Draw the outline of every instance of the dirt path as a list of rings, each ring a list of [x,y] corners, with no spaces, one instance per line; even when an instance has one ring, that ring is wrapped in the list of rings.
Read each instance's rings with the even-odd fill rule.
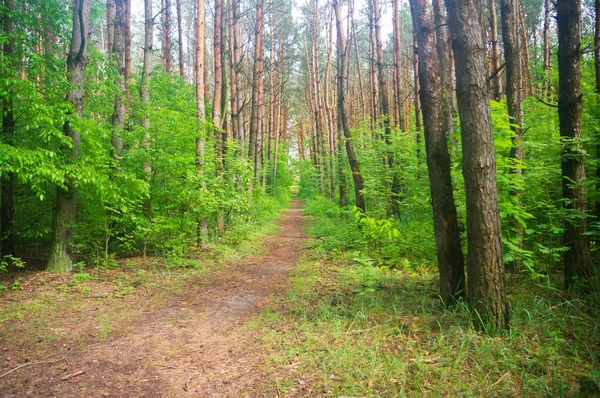
[[[0,380],[0,396],[115,397],[203,397],[276,396],[275,384],[263,379],[260,369],[266,358],[256,341],[260,334],[245,327],[245,323],[270,301],[270,296],[284,294],[288,286],[286,278],[298,261],[306,238],[303,231],[302,201],[294,200],[290,208],[282,217],[280,232],[266,240],[266,254],[259,258],[248,258],[222,271],[203,277],[199,283],[169,297],[168,302],[157,310],[142,307],[138,309],[142,315],[133,320],[123,331],[102,341],[90,343],[68,351],[64,347],[51,354],[56,358],[67,357],[64,361],[51,364],[37,364],[16,371]]]

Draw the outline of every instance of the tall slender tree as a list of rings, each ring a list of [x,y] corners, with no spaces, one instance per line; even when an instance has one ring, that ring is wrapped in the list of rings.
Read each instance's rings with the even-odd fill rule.
[[[355,200],[356,207],[364,211],[365,209],[365,202],[362,190],[364,186],[357,157],[355,152],[350,129],[346,112],[346,98],[348,79],[348,50],[347,43],[344,36],[344,29],[338,0],[332,0],[332,3],[336,18],[337,44],[337,83],[338,131],[344,132],[345,144],[347,156],[352,173],[352,177],[354,182]]]
[[[259,180],[261,166],[262,146],[263,117],[262,112],[263,89],[264,55],[264,16],[265,0],[257,0],[256,10],[255,47],[253,75],[250,132],[249,154],[254,166],[254,178],[257,183]]]
[[[118,161],[122,155],[123,145],[122,133],[125,125],[126,102],[125,91],[125,40],[126,9],[125,0],[115,0],[115,7],[116,9],[114,27],[114,42],[112,55],[115,60],[118,73],[115,83],[117,88],[114,101],[114,108],[112,118],[112,123],[113,129],[111,141],[113,148],[113,157]]]
[[[151,139],[150,128],[151,123],[149,110],[150,102],[150,80],[152,69],[153,37],[153,7],[152,0],[144,0],[144,14],[145,18],[144,29],[143,63],[140,87],[140,97],[142,104],[142,119],[141,124],[144,131],[144,136],[142,145],[145,152],[145,156],[142,165],[142,169],[146,182],[150,183],[152,171],[152,166],[150,152]],[[152,192],[148,191],[148,197],[145,201],[145,209],[148,220],[152,220]]]
[[[423,117],[427,164],[429,173],[438,264],[440,275],[440,295],[443,302],[448,305],[456,302],[464,293],[465,280],[464,275],[464,257],[462,251],[456,211],[452,188],[450,159],[444,127],[443,100],[440,67],[436,45],[436,29],[432,6],[429,0],[410,0],[413,24],[418,44],[421,89],[420,93]]]
[[[204,0],[197,0],[196,15],[196,66],[195,70],[196,88],[196,97],[197,101],[196,114],[198,121],[198,133],[196,139],[196,165],[200,183],[199,190],[206,190],[205,173],[205,150],[206,128],[205,93],[205,9]],[[206,216],[201,216],[198,221],[198,246],[208,240],[208,220]]]
[[[588,239],[586,234],[588,229],[586,216],[587,208],[587,202],[585,178],[585,158],[581,142],[582,134],[582,97],[580,85],[581,73],[580,69],[581,55],[581,0],[557,0],[556,5],[558,36],[558,61],[559,83],[558,89],[559,95],[558,107],[561,141],[562,192],[565,207],[569,212],[565,225],[563,243],[569,250],[564,253],[565,281],[565,287],[569,288],[577,282],[588,284],[590,276],[590,251]]]
[[[501,74],[497,72],[500,67],[500,61],[498,37],[497,17],[496,8],[496,0],[488,0],[489,12],[490,34],[490,57],[492,76],[492,98],[497,101],[501,100],[502,90],[502,85]]]
[[[185,78],[185,73],[184,64],[185,66],[183,51],[183,32],[182,19],[181,0],[176,0],[177,19],[178,33],[178,51],[179,73],[180,77]]]
[[[74,175],[65,175],[65,188],[59,187],[57,191],[56,205],[53,220],[53,238],[47,270],[54,272],[68,272],[72,270],[74,257],[73,253],[74,233],[74,226],[76,215],[76,197],[77,191]],[[83,117],[84,99],[84,77],[87,61],[87,46],[89,38],[91,9],[90,0],[75,0],[73,4],[73,18],[71,43],[67,61],[68,78],[70,86],[66,99],[73,107],[75,116]],[[65,121],[63,128],[64,133],[71,141],[71,148],[65,147],[63,150],[71,163],[76,162],[79,156],[80,142],[80,133],[75,127],[70,118]]]
[[[465,180],[468,252],[467,261],[468,287],[468,300],[470,307],[478,313],[479,326],[489,326],[495,329],[508,329],[509,314],[504,285],[504,271],[501,230],[497,190],[495,153],[490,111],[484,30],[480,21],[481,9],[478,0],[446,0],[456,66],[457,92],[462,141],[463,163],[463,175]]]
[[[446,12],[441,0],[433,0],[433,5],[434,19],[436,27],[436,41],[438,56],[440,64],[440,73],[442,82],[443,94],[444,130],[448,135],[454,151],[456,150],[456,140],[454,136],[454,120],[456,116],[455,85],[455,79],[453,67],[452,51],[450,42],[449,31],[447,24]]]

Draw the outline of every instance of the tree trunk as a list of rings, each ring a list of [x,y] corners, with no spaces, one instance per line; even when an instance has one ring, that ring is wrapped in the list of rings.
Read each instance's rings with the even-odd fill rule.
[[[393,82],[396,126],[402,130],[404,127],[404,113],[402,107],[402,97],[401,82],[402,78],[401,73],[401,59],[402,55],[401,51],[400,30],[399,6],[398,4],[399,0],[392,0],[393,10],[393,35],[394,67],[394,78]]]
[[[500,101],[502,93],[501,74],[497,72],[500,66],[500,62],[498,44],[498,30],[497,25],[496,0],[489,0],[489,13],[490,21],[489,19],[490,26],[491,54],[490,58],[491,66],[491,71],[495,74],[492,80],[492,98],[496,101]]]
[[[1,197],[0,210],[1,226],[0,232],[1,250],[0,255],[3,256],[15,254],[15,234],[13,226],[14,220],[14,208],[13,204],[14,190],[14,177],[13,173],[9,173],[1,179]],[[15,52],[13,30],[13,20],[11,14],[15,9],[14,0],[4,0],[4,6],[7,13],[2,16],[4,33],[7,37],[2,47],[3,62],[7,65],[11,62],[14,66]],[[9,85],[7,95],[2,102],[2,139],[5,144],[9,145],[13,145],[15,124],[12,98],[13,94]]]
[[[422,124],[421,117],[421,107],[419,95],[420,88],[419,75],[419,59],[418,46],[416,40],[416,36],[413,36],[413,70],[414,88],[414,95],[415,129],[417,158],[420,164],[421,152],[421,128]]]
[[[529,48],[528,37],[522,9],[519,6],[519,22],[523,44],[523,50],[524,48],[523,57],[523,69],[524,93],[525,97],[529,96],[529,95],[534,93],[533,84],[530,65],[530,53]]]
[[[552,60],[551,46],[550,27],[551,22],[550,17],[550,0],[544,0],[544,18],[543,37],[544,49],[543,66],[544,74],[543,95],[546,99],[549,95],[551,86],[551,80],[550,75]],[[598,51],[598,45],[595,43],[596,51]],[[598,1],[596,1],[596,6],[598,6]]]
[[[223,0],[215,0],[215,9],[213,38],[214,76],[214,88],[212,114],[214,132],[214,136],[216,141],[216,166],[216,177],[219,184],[223,184],[224,164],[223,160],[224,146],[222,131],[222,116],[223,94],[227,91],[223,89],[223,62],[222,49],[223,37],[222,33],[224,9],[223,6]],[[217,229],[220,236],[224,231],[224,222],[223,213],[220,208],[217,212]]]
[[[234,139],[240,146],[242,156],[245,156],[245,139],[243,111],[243,93],[238,80],[242,73],[241,52],[241,41],[238,23],[239,19],[239,0],[230,0],[231,2],[229,9],[229,30],[230,52],[230,70],[231,109],[232,128]]]
[[[149,88],[152,69],[153,35],[153,14],[152,0],[144,0],[145,30],[144,36],[143,59],[143,64],[140,88],[140,97],[142,104],[142,119],[141,124],[144,131],[144,136],[142,144],[145,152],[142,169],[146,181],[149,185],[151,181],[152,167],[150,149],[151,142],[149,109],[150,103],[150,93]],[[147,219],[151,221],[153,216],[152,201],[152,192],[149,187],[148,198],[145,199],[144,207]],[[146,252],[144,245],[144,257]]]
[[[126,116],[129,117],[130,112],[131,96],[129,82],[131,75],[131,41],[132,37],[131,28],[131,0],[125,0],[125,19],[124,34],[125,38],[124,43],[124,59],[125,63],[124,78],[125,93],[126,103],[125,105],[126,109]]]
[[[368,10],[369,14],[368,18],[369,30],[369,80],[371,91],[371,116],[372,120],[371,127],[374,130],[379,120],[380,115],[378,86],[378,82],[376,74],[376,67],[375,63],[376,57],[375,31],[374,10],[373,0],[368,0]]]
[[[348,54],[340,10],[338,0],[332,0],[336,19],[337,43],[337,68],[338,72],[337,77],[338,85],[337,90],[338,96],[337,100],[338,112],[338,131],[343,131],[345,139],[346,151],[354,182],[356,207],[364,211],[365,207],[364,197],[361,191],[364,187],[359,165],[358,160],[354,151],[351,132],[349,126],[345,108],[346,104],[346,96],[348,79],[347,70],[348,63],[346,59]]]
[[[171,16],[172,0],[164,0],[163,20],[162,29],[162,51],[163,71],[168,73],[172,73],[172,60],[171,47],[172,43],[171,32]]]
[[[200,190],[206,191],[205,172],[205,150],[206,128],[205,95],[205,8],[204,4],[205,0],[197,0],[196,31],[196,90],[197,106],[196,113],[198,121],[198,135],[196,139],[196,165],[200,181]],[[208,221],[206,215],[201,215],[198,222],[198,247],[208,240]]]
[[[106,11],[107,19],[107,55],[111,55],[113,51],[114,41],[115,27],[116,9],[115,4],[115,0],[107,0],[106,5],[107,3],[107,13]]]
[[[68,272],[72,270],[74,258],[73,249],[74,227],[76,212],[76,185],[73,177],[65,176],[65,189],[58,188],[55,212],[53,216],[53,238],[47,270],[53,272]],[[89,29],[91,8],[89,0],[75,0],[73,12],[72,39],[67,61],[68,77],[70,88],[65,99],[72,104],[78,117],[83,117],[84,97],[84,77],[87,61],[87,42],[89,38]],[[77,162],[80,145],[80,133],[75,130],[69,119],[64,122],[64,134],[71,139],[72,145],[71,149],[63,148],[65,152],[69,153],[70,162]]]
[[[123,146],[122,133],[124,129],[125,121],[126,102],[125,91],[125,21],[126,13],[125,0],[115,0],[116,12],[114,28],[115,32],[114,36],[113,55],[116,62],[118,73],[115,83],[117,87],[117,91],[114,101],[114,109],[112,117],[112,123],[113,129],[111,141],[113,148],[113,157],[118,163],[122,155]]]
[[[508,329],[509,314],[504,286],[504,271],[501,228],[499,211],[493,136],[491,121],[486,61],[486,47],[483,35],[484,31],[480,23],[481,10],[476,0],[446,0],[453,48],[456,63],[457,93],[463,149],[463,173],[465,182],[466,200],[468,253],[467,262],[468,284],[468,301],[471,308],[476,311],[475,322],[480,327],[490,327],[494,329]]]
[[[253,75],[250,129],[250,136],[249,155],[253,162],[254,168],[254,180],[259,183],[261,160],[260,158],[261,154],[262,116],[260,111],[262,107],[263,77],[264,61],[263,57],[264,51],[264,4],[265,0],[257,0],[255,38],[255,47]]]
[[[454,135],[454,119],[457,115],[456,113],[455,90],[455,78],[452,63],[452,52],[449,34],[445,12],[445,7],[442,6],[441,0],[433,0],[433,8],[436,31],[436,39],[437,51],[440,64],[440,70],[443,92],[444,132],[447,134],[452,146],[453,153],[457,150],[457,141]]]
[[[590,251],[588,239],[586,235],[588,229],[586,216],[587,204],[585,176],[585,159],[581,142],[582,134],[582,96],[580,86],[581,73],[580,69],[581,53],[581,0],[557,0],[556,4],[559,45],[558,50],[559,94],[558,107],[561,141],[562,194],[568,212],[563,239],[563,243],[569,250],[564,253],[565,281],[565,288],[569,288],[575,285],[585,285],[589,283],[590,273]]]
[[[511,125],[511,129],[514,133],[510,155],[512,167],[511,171],[518,180],[522,177],[522,164],[524,160],[524,147],[523,122],[524,118],[523,105],[523,87],[522,58],[519,43],[519,37],[517,29],[518,23],[518,0],[501,0],[501,18],[505,59],[506,59],[506,89],[508,113]],[[515,221],[512,229],[515,235],[515,244],[521,249],[523,242],[524,231],[522,223]],[[517,205],[521,207],[521,193],[519,189],[513,189],[511,195],[517,199]],[[521,266],[521,261],[517,259],[509,266],[514,270],[519,270]]]
[[[181,0],[176,0],[177,19],[178,29],[178,41],[179,69],[179,73],[180,77],[185,78],[184,64],[183,45],[183,36],[182,19],[181,4]]]
[[[423,115],[427,162],[429,174],[437,252],[438,265],[440,273],[440,295],[443,302],[447,305],[455,304],[463,295],[465,283],[464,272],[464,259],[462,251],[455,204],[453,196],[450,159],[444,127],[443,98],[441,75],[441,69],[436,50],[436,32],[432,7],[427,0],[411,0],[410,4],[419,50],[419,75],[421,86],[420,95]]]

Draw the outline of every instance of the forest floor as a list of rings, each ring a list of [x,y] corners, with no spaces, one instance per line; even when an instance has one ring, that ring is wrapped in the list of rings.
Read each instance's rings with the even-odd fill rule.
[[[136,267],[63,275],[34,272],[23,274],[4,291],[0,306],[0,397],[34,396],[81,397],[142,397],[279,396],[279,389],[266,375],[263,368],[268,365],[260,330],[247,326],[253,316],[288,289],[289,272],[297,266],[306,240],[302,201],[294,199],[280,220],[278,232],[265,238],[260,253],[232,261],[219,267],[193,269],[157,274],[140,258]]]

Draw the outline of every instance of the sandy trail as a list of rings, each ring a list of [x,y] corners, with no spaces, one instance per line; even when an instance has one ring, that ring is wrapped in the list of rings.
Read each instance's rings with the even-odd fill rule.
[[[166,303],[155,310],[141,302],[137,317],[119,333],[104,340],[90,343],[66,352],[53,352],[54,359],[66,356],[66,361],[27,367],[0,380],[0,396],[111,397],[202,397],[273,396],[278,394],[274,382],[265,379],[260,369],[267,357],[257,342],[260,333],[245,327],[246,322],[268,304],[272,296],[284,294],[288,286],[288,274],[298,263],[306,237],[303,230],[302,201],[294,200],[288,210],[281,218],[279,232],[266,240],[264,256],[246,258],[224,270],[204,277],[195,285],[168,297]],[[78,372],[86,372],[67,379],[60,380]]]

